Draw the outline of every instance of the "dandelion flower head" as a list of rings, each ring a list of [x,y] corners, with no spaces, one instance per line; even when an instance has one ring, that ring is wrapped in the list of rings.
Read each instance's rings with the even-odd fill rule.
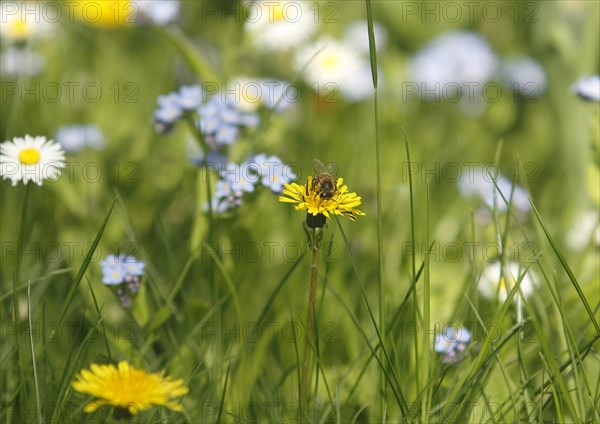
[[[286,203],[295,203],[294,208],[299,211],[305,211],[314,216],[321,214],[328,218],[330,214],[339,215],[344,215],[353,221],[359,216],[366,215],[361,211],[356,209],[361,203],[361,197],[354,192],[348,192],[348,188],[343,182],[343,178],[337,178],[335,193],[329,198],[323,198],[313,183],[313,177],[309,175],[306,186],[295,183],[284,184],[283,195],[279,197],[279,201]]]
[[[187,394],[189,390],[180,379],[175,380],[171,377],[165,377],[163,373],[150,373],[132,366],[126,361],[120,361],[117,366],[110,364],[92,364],[89,370],[85,369],[80,372],[72,383],[73,389],[79,392],[91,395],[99,399],[89,402],[82,410],[87,413],[94,412],[103,405],[111,405],[117,408],[127,410],[130,415],[136,415],[139,411],[147,409],[155,405],[169,408],[175,411],[182,411],[182,406],[173,399]]]

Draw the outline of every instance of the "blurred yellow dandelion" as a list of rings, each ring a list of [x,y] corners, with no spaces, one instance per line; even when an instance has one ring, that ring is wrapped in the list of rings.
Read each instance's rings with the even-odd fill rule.
[[[74,15],[80,20],[85,22],[103,27],[111,27],[135,23],[135,13],[138,7],[132,1],[128,0],[96,1],[98,0],[80,0],[74,3],[73,8]]]
[[[133,367],[126,361],[121,361],[117,366],[110,364],[92,364],[89,370],[84,369],[76,376],[77,380],[72,382],[73,390],[91,395],[99,399],[92,401],[85,406],[83,411],[90,414],[104,405],[111,405],[119,409],[125,410],[131,415],[136,415],[139,411],[147,409],[155,405],[161,405],[176,411],[182,411],[181,405],[172,399],[187,394],[189,390],[180,379],[175,380],[170,377],[164,377],[164,370],[161,374],[147,372]]]

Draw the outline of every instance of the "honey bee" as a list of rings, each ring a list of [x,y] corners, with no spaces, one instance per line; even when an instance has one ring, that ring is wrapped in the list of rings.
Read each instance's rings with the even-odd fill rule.
[[[334,195],[337,189],[336,180],[337,182],[337,177],[338,165],[334,163],[329,163],[325,164],[317,159],[313,159],[313,167],[315,172],[312,184],[312,190],[319,193],[319,195],[323,200],[331,199]]]

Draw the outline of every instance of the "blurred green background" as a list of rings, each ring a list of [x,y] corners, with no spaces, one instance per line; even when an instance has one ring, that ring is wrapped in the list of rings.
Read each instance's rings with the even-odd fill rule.
[[[149,364],[181,377],[189,376],[193,395],[183,401],[190,422],[201,420],[202,403],[219,401],[226,367],[232,365],[227,399],[234,403],[263,399],[295,399],[294,346],[279,330],[293,319],[304,321],[308,282],[308,263],[305,257],[266,310],[265,320],[279,324],[273,338],[263,336],[253,344],[241,333],[247,323],[256,323],[271,295],[305,247],[303,217],[265,188],[245,197],[242,207],[210,223],[202,205],[206,200],[206,175],[191,163],[185,147],[193,134],[180,122],[169,135],[156,134],[152,120],[157,97],[185,85],[229,81],[238,75],[298,82],[303,96],[284,113],[270,115],[261,110],[264,125],[244,133],[228,151],[230,161],[241,161],[254,152],[274,154],[300,171],[299,184],[311,173],[312,158],[335,162],[350,189],[362,196],[365,216],[354,223],[341,219],[352,254],[372,305],[377,306],[377,234],[375,128],[373,98],[351,103],[335,92],[331,102],[316,94],[310,84],[298,77],[291,53],[256,49],[235,14],[206,15],[208,3],[223,11],[235,8],[233,1],[205,2],[182,1],[178,20],[168,28],[136,25],[102,28],[80,22],[56,23],[48,36],[28,41],[23,47],[42,53],[47,66],[33,77],[2,74],[0,133],[2,141],[26,134],[53,136],[62,124],[93,123],[105,133],[106,147],[67,155],[68,166],[60,180],[31,188],[25,224],[20,221],[25,188],[0,183],[2,250],[2,323],[14,323],[11,292],[19,227],[24,228],[25,254],[19,285],[31,281],[35,318],[52,322],[115,196],[119,197],[98,249],[65,319],[69,322],[97,320],[89,285],[93,288],[108,328],[122,330],[112,341],[113,356]],[[378,91],[381,150],[384,301],[392,312],[403,300],[411,283],[411,230],[405,132],[416,171],[413,177],[417,266],[425,257],[426,236],[438,243],[430,260],[431,320],[441,325],[452,320],[474,323],[478,320],[465,303],[465,292],[477,298],[473,283],[489,261],[481,246],[497,242],[499,223],[512,259],[525,264],[540,252],[542,265],[557,282],[568,322],[588,335],[592,333],[577,297],[531,212],[516,215],[519,225],[501,213],[496,222],[479,198],[464,198],[448,173],[497,161],[503,175],[526,189],[582,286],[592,308],[599,304],[599,246],[592,240],[579,249],[570,248],[566,239],[583,211],[599,209],[599,103],[583,101],[570,88],[581,75],[599,74],[599,4],[593,1],[477,2],[472,18],[461,1],[462,18],[450,23],[442,3],[427,3],[435,13],[421,17],[425,2],[372,1],[374,19],[386,29],[387,42],[377,55],[381,83]],[[533,57],[544,68],[548,82],[541,96],[530,99],[503,86],[501,98],[472,115],[450,100],[428,101],[407,93],[410,60],[428,42],[444,32],[470,30],[486,38],[497,57]],[[332,343],[322,334],[321,364],[340,404],[356,381],[374,381],[360,386],[341,414],[365,422],[375,422],[377,393],[375,361],[365,376],[353,360],[369,356],[362,339],[331,291],[319,288],[318,315],[324,332],[332,331]],[[374,335],[345,246],[334,221],[325,236],[332,244],[331,256],[323,259],[321,272],[370,335]],[[102,283],[99,261],[110,253],[133,254],[148,264],[143,288],[130,315]],[[330,23],[321,22],[313,39],[325,34],[340,39],[351,22],[367,19],[364,1],[323,1],[310,3],[333,16]],[[415,318],[411,305],[387,339],[395,352],[399,375],[413,373],[412,337],[405,326]],[[215,81],[203,80],[168,39],[170,29],[182,35],[219,78]],[[242,305],[240,317],[229,297],[214,317],[215,298],[229,294],[229,286],[208,253],[208,246],[216,246]],[[65,352],[81,341],[81,334],[51,343],[44,354],[48,370],[62,370]],[[531,302],[546,326],[556,319],[547,287],[543,283]],[[158,328],[144,328],[162,307],[179,278],[182,284],[169,305],[170,314]],[[97,336],[80,360],[83,366],[98,358],[105,342]],[[3,402],[11,402],[15,381],[3,379]],[[501,14],[497,22],[481,11],[490,3]],[[460,245],[459,259],[448,258],[448,247]],[[490,388],[490,397],[504,400],[508,393]],[[123,339],[133,321],[135,344]],[[494,308],[479,310],[483,319],[493,319]],[[471,259],[464,243],[479,242]],[[202,322],[217,323],[217,336],[203,326]],[[14,366],[5,348],[2,368]],[[219,337],[219,325],[238,334]],[[536,343],[526,360],[536,363]],[[557,341],[557,355],[564,351]]]

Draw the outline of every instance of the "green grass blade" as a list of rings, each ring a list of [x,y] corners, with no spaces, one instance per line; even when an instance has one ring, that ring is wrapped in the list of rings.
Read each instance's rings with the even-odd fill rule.
[[[600,327],[584,294],[578,282],[566,260],[542,220],[533,202],[530,199],[530,204],[543,231],[553,250],[567,274],[570,280],[585,308],[591,322],[595,329],[597,334],[600,334]]]
[[[288,281],[293,272],[297,267],[305,256],[307,252],[306,249],[292,265],[280,280],[275,289],[270,295],[257,320],[257,324],[260,326],[263,322],[271,308],[272,304],[280,291]]]
[[[354,258],[350,250],[350,247],[345,233],[337,216],[335,216],[336,222],[343,238],[345,246],[349,256],[353,269],[358,284],[370,318],[374,328],[386,362],[387,362],[390,367],[390,372],[393,378],[395,388],[393,387],[397,401],[403,413],[406,413],[407,409],[405,399],[400,389],[400,383],[386,349],[381,333],[374,316],[364,289],[364,286],[358,272]],[[386,380],[391,381],[387,371],[386,373]],[[381,366],[383,366],[383,360],[378,360]],[[371,347],[374,353],[376,352]]]
[[[172,26],[166,27],[158,25],[153,25],[152,28],[156,31],[174,47],[202,81],[217,82],[221,80],[216,73],[198,51],[191,41],[183,34],[179,28]]]
[[[218,416],[217,417],[216,423],[220,423],[221,421],[222,414],[225,403],[225,399],[227,388],[230,372],[230,364],[228,364],[222,393],[221,398]]]
[[[373,84],[375,91],[378,87],[378,80],[377,57],[376,46],[374,32],[373,17],[371,4],[371,0],[366,0],[367,21],[368,29],[369,48],[370,62]]]
[[[107,355],[110,361],[112,361],[112,357],[104,323],[102,319],[101,310],[98,305],[97,299],[91,283],[86,278],[88,285],[93,301],[95,309],[99,319],[102,329],[102,337],[104,342]]]
[[[27,297],[27,309],[29,329],[29,337],[31,356],[33,373],[35,394],[36,400],[36,417],[38,424],[41,424],[43,421],[42,417],[40,393],[39,386],[37,369],[35,352],[33,338],[33,330],[31,308],[31,288],[28,284]]]
[[[411,256],[411,270],[413,279],[416,273],[416,257],[415,248],[416,244],[415,229],[414,200],[414,189],[412,175],[412,166],[410,156],[410,152],[408,139],[403,127],[403,133],[407,158],[407,165],[409,180],[409,191],[411,238],[412,251]],[[421,392],[419,370],[421,369],[420,364],[420,360],[419,347],[420,343],[418,333],[418,331],[415,331],[413,342],[414,342],[415,368],[415,384],[417,393]],[[417,291],[413,289],[412,293],[415,312],[414,323],[416,324],[419,320]]]
[[[301,401],[302,397],[301,376],[301,361],[297,342],[296,331],[296,326],[292,312],[290,310],[290,319],[293,337],[294,352],[296,360],[296,365],[295,365],[297,376],[297,386],[298,396],[299,414],[301,422],[304,422],[304,414],[307,412],[302,410],[303,406]]]
[[[233,301],[237,316],[238,322],[242,323],[242,309],[237,290],[229,274],[216,254],[210,245],[207,250],[211,258],[223,277],[230,291]]]
[[[378,262],[377,275],[379,316],[378,320],[380,329],[385,338],[385,319],[386,315],[385,306],[385,298],[383,268],[383,246],[382,215],[381,171],[381,151],[379,119],[378,84],[378,73],[376,48],[373,23],[373,17],[371,4],[371,0],[366,0],[366,4],[369,45],[370,65],[372,77],[374,95],[373,106],[375,133],[376,177],[377,220],[377,254]],[[386,386],[383,371],[380,375],[380,419],[382,423],[386,421],[385,413],[386,407]],[[382,345],[386,340],[381,340]],[[383,351],[379,354],[383,355]],[[383,356],[381,358],[383,363]]]
[[[66,296],[58,315],[56,327],[53,331],[52,336],[53,337],[57,327],[59,328],[70,305],[77,289],[94,255],[111,215],[117,199],[115,199],[112,204],[100,228],[97,233],[95,238],[81,265],[75,278]]]
[[[423,301],[423,326],[426,330],[422,345],[423,362],[422,365],[422,374],[417,378],[422,378],[425,386],[424,390],[426,390],[425,400],[422,404],[421,416],[422,420],[425,424],[429,422],[430,415],[427,413],[430,409],[431,396],[431,390],[427,387],[431,387],[427,383],[430,379],[430,365],[431,351],[433,345],[430,330],[430,307],[431,303],[430,296],[430,254],[425,256],[424,267]],[[429,183],[427,182],[425,237],[425,243],[429,245],[429,192]]]

